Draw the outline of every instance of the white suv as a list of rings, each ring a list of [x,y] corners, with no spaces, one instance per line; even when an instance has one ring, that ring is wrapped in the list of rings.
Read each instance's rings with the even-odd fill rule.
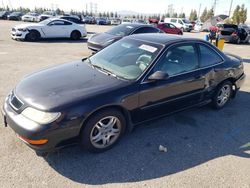
[[[193,30],[193,26],[188,19],[182,18],[165,18],[164,21],[166,23],[171,23],[175,25],[175,26],[183,31],[186,31],[191,32],[189,31]]]

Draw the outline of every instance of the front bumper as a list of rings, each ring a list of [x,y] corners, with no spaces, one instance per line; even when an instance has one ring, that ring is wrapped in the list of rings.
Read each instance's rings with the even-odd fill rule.
[[[80,132],[81,125],[82,119],[66,120],[58,122],[52,122],[51,124],[43,125],[37,123],[27,118],[21,114],[19,114],[9,105],[8,101],[8,97],[7,97],[2,110],[3,117],[5,126],[11,127],[21,140],[25,142],[28,146],[37,151],[49,152],[59,148],[64,147],[67,145],[72,144],[72,141],[75,141],[78,136]],[[30,144],[27,140],[37,141],[40,140],[49,140],[44,144]]]
[[[24,32],[16,30],[13,30],[12,29],[11,34],[12,39],[20,39],[24,40],[28,32],[29,31]]]
[[[99,44],[88,41],[87,44],[88,48],[93,51],[95,51],[95,52],[100,50],[104,48],[105,47]]]

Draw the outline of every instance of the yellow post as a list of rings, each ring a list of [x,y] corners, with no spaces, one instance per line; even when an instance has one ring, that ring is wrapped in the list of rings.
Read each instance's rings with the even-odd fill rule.
[[[225,39],[219,39],[218,42],[218,46],[217,47],[221,50],[223,50],[225,41]]]

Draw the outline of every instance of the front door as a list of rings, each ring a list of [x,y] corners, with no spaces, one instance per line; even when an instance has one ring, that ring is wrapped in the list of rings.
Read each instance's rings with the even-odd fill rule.
[[[140,113],[143,115],[138,115],[137,120],[140,121],[153,118],[168,113],[179,110],[192,105],[201,101],[202,94],[204,87],[204,80],[199,69],[198,56],[197,50],[195,45],[191,43],[181,43],[173,46],[167,50],[155,65],[148,75],[148,76],[157,71],[161,71],[166,72],[169,76],[169,78],[165,80],[157,81],[152,82],[147,80],[147,76],[141,84],[139,97]]]
[[[66,37],[67,25],[64,24],[64,21],[60,20],[55,20],[51,22],[43,28],[44,33],[47,39],[48,38],[55,38]]]

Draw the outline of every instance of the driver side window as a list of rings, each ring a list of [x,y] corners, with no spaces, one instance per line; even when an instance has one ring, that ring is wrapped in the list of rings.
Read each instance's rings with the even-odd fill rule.
[[[52,26],[57,25],[64,25],[64,22],[62,21],[53,21],[48,24]]]
[[[182,44],[170,48],[170,49],[165,52],[154,68],[154,72],[158,71],[162,71],[168,73],[169,76],[171,76],[187,72],[194,70],[199,67],[198,66],[198,58],[196,49],[193,44]]]

